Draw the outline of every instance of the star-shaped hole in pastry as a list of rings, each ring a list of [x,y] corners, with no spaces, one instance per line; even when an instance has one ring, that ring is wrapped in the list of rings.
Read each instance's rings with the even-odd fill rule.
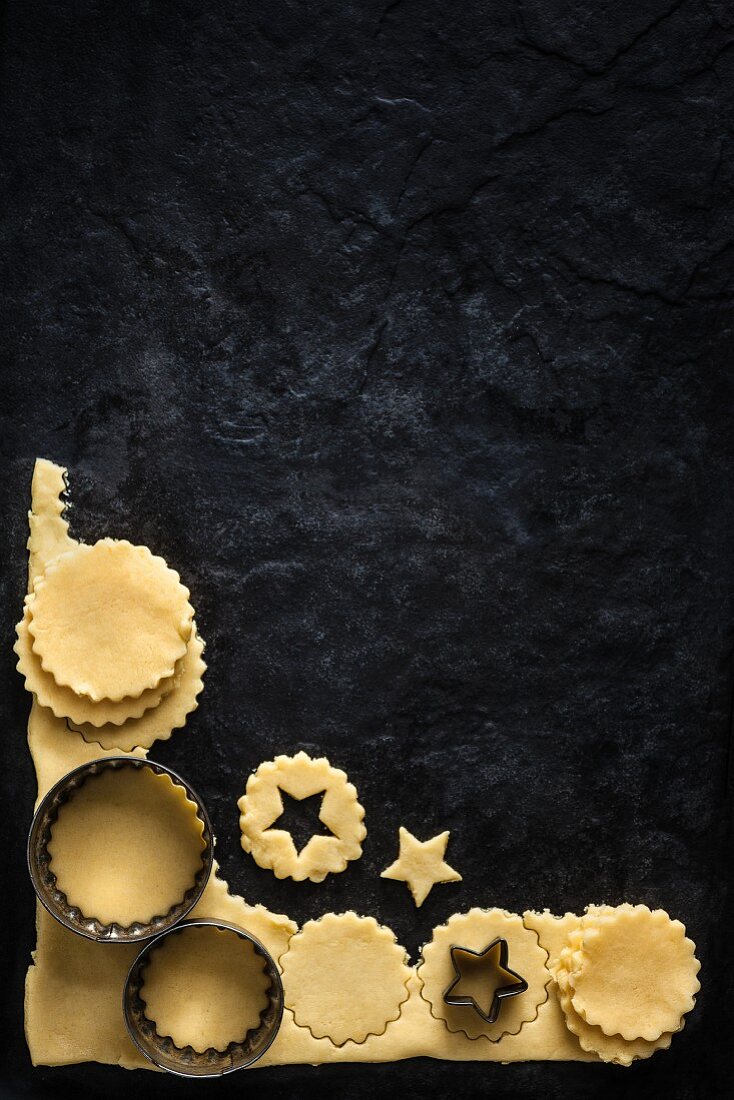
[[[248,778],[245,794],[238,800],[242,846],[261,867],[272,870],[276,877],[321,882],[329,874],[344,871],[350,861],[360,858],[366,829],[363,823],[364,811],[357,798],[357,791],[344,772],[331,766],[326,758],[313,759],[301,750],[294,757],[281,756],[263,763]],[[310,838],[299,853],[296,848],[296,842],[284,826],[284,792],[298,803],[318,795],[324,795],[319,811],[311,821]],[[329,827],[325,836],[321,826]]]
[[[305,847],[311,838],[316,835],[333,836],[333,831],[321,821],[320,814],[325,790],[298,800],[279,787],[280,799],[283,807],[282,811],[269,828],[289,832],[295,848],[299,854]]]
[[[450,949],[452,962],[456,976],[443,995],[446,1004],[459,1007],[472,1007],[488,1024],[494,1024],[498,1018],[503,999],[523,993],[528,989],[528,982],[508,967],[508,945],[505,939],[498,937],[479,953],[466,948],[452,945]]]

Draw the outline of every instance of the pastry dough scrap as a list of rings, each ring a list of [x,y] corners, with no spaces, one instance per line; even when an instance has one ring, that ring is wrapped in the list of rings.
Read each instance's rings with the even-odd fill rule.
[[[626,1040],[619,1036],[607,1036],[600,1027],[589,1024],[578,1015],[573,1006],[572,999],[572,990],[566,965],[570,955],[576,952],[580,943],[580,933],[578,939],[571,941],[571,946],[562,952],[555,974],[560,1004],[565,1016],[568,1028],[578,1038],[581,1049],[599,1056],[603,1061],[628,1066],[634,1061],[649,1058],[658,1050],[667,1049],[672,1042],[672,1032],[664,1033],[652,1042],[644,1039]]]
[[[27,547],[29,552],[28,573],[28,586],[31,591],[34,579],[45,571],[49,562],[79,544],[68,533],[68,523],[65,517],[66,505],[64,499],[67,490],[66,469],[47,460],[38,458],[35,463],[32,479],[32,509],[28,512],[29,532]]]
[[[412,894],[416,907],[420,907],[435,884],[462,881],[462,876],[444,861],[444,857],[450,834],[448,830],[424,842],[420,841],[401,825],[399,831],[399,858],[381,873],[382,878],[406,882]]]
[[[248,1032],[258,1027],[262,1014],[268,1006],[268,992],[270,985],[264,958],[256,953],[252,944],[228,930],[204,926],[190,926],[168,936],[151,952],[140,995],[146,1006],[145,1015],[155,1024],[158,1035],[170,1037],[178,1048],[190,1046],[200,1053],[212,1048],[223,1052],[231,1042],[243,1042]]]
[[[188,600],[189,593],[173,570],[146,548],[106,538],[91,546],[81,545],[53,560],[36,583],[28,601],[33,652],[39,656],[43,670],[52,674],[58,684],[98,702],[104,698],[116,702],[127,697],[135,698],[174,674],[175,664],[185,653],[194,611]]]
[[[495,1043],[505,1036],[517,1034],[523,1025],[537,1018],[539,1008],[548,998],[547,987],[552,978],[547,966],[548,953],[541,947],[536,932],[527,928],[520,916],[498,909],[485,910],[474,908],[466,913],[453,915],[447,923],[434,929],[433,938],[423,949],[418,974],[422,982],[422,994],[435,1018],[443,1021],[450,1032],[462,1032],[470,1039],[485,1038]],[[451,946],[460,946],[480,953],[498,936],[508,942],[508,966],[528,982],[527,992],[505,1000],[495,1024],[489,1024],[470,1006],[453,1006],[445,1004],[444,993],[456,976],[451,959]]]
[[[148,710],[139,719],[132,718],[118,726],[106,725],[98,728],[86,723],[79,724],[76,730],[89,743],[99,744],[106,751],[117,749],[124,752],[131,752],[136,748],[149,748],[155,741],[168,739],[174,730],[185,726],[188,715],[198,707],[197,697],[203,689],[203,675],[207,668],[202,656],[205,646],[197,631],[194,623],[186,654],[180,663],[174,679],[174,687],[161,701],[156,708]]]
[[[30,619],[30,608],[26,606],[23,618],[16,628],[17,638],[14,649],[18,657],[17,669],[24,676],[27,689],[35,694],[40,704],[50,709],[56,717],[69,719],[77,725],[86,724],[95,727],[110,725],[120,725],[128,720],[141,717],[146,711],[159,705],[162,698],[174,688],[175,675],[161,680],[157,687],[145,690],[138,698],[126,698],[116,702],[105,700],[94,702],[87,696],[78,695],[68,687],[59,685],[51,674],[43,669],[39,658],[33,651],[28,626]]]
[[[581,943],[567,963],[572,1003],[577,1014],[589,1024],[599,1027],[607,1036],[621,1036],[627,1040],[644,1039],[652,1043],[665,1033],[678,1030],[683,1016],[693,1008],[700,984],[696,976],[701,966],[694,955],[695,945],[685,935],[685,927],[662,910],[651,911],[647,906],[639,905],[609,912],[588,914],[581,922]]]
[[[56,875],[56,886],[65,894],[70,905],[78,907],[85,916],[98,918],[103,924],[114,923],[127,927],[136,922],[144,923],[167,913],[191,887],[202,862],[204,825],[184,790],[168,776],[157,774],[146,767],[136,769],[105,770],[90,778],[59,808],[57,821],[52,826],[48,849],[51,856],[50,870]]]
[[[273,761],[263,763],[248,779],[245,794],[237,801],[240,811],[241,845],[261,867],[272,870],[276,877],[322,882],[328,873],[343,872],[349,861],[360,858],[366,830],[363,824],[364,810],[357,800],[357,792],[343,771],[332,767],[326,758],[312,759],[303,750],[293,757],[279,756]],[[283,812],[281,789],[297,801],[324,792],[319,817],[331,832],[331,836],[313,836],[299,853],[289,832],[277,828],[277,820]]]
[[[326,913],[320,920],[307,922],[299,933],[292,937],[287,950],[280,961],[282,971],[286,1005],[293,1013],[296,1024],[309,1030],[315,1038],[329,1038],[337,1047],[349,1042],[362,1043],[368,1036],[383,1034],[391,1022],[399,1018],[402,1004],[409,998],[407,984],[411,976],[405,952],[390,929],[380,925],[371,917],[360,917],[354,911],[341,914]]]

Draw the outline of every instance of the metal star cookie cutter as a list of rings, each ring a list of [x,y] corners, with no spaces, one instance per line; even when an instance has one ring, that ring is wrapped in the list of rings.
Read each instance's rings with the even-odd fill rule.
[[[50,914],[66,928],[88,939],[102,943],[135,943],[149,939],[173,927],[187,915],[200,899],[212,870],[214,842],[210,820],[204,804],[190,785],[174,771],[149,759],[125,756],[112,756],[98,759],[74,769],[62,777],[47,793],[36,810],[28,837],[27,861],[31,879],[38,898]],[[48,848],[52,829],[60,808],[87,782],[106,770],[119,770],[124,768],[149,769],[158,775],[165,775],[185,791],[187,798],[196,806],[196,815],[203,824],[204,849],[201,853],[201,865],[189,889],[166,913],[154,916],[149,922],[138,922],[125,926],[113,922],[105,923],[69,904],[67,897],[56,885],[56,877],[51,868],[51,858]]]
[[[443,999],[446,1004],[457,1007],[471,1007],[489,1024],[494,1024],[498,1019],[503,999],[524,993],[528,988],[528,982],[508,967],[508,940],[497,936],[483,951],[476,951],[457,945],[451,945],[450,950],[455,977],[444,992]],[[507,985],[495,987],[489,1012],[485,1012],[472,996],[451,995],[453,990],[463,978],[455,953],[460,952],[478,959],[483,957],[494,951],[499,945],[499,956],[496,969],[516,980]]]
[[[267,1051],[277,1035],[283,1015],[284,999],[282,983],[277,965],[265,947],[250,933],[228,922],[209,919],[185,920],[144,945],[133,963],[126,980],[123,996],[123,1012],[126,1026],[132,1040],[140,1052],[156,1066],[177,1076],[205,1078],[220,1077],[253,1064]],[[170,1036],[162,1036],[157,1032],[155,1023],[145,1015],[145,1003],[141,996],[145,970],[149,962],[150,955],[167,937],[193,927],[211,927],[232,932],[252,945],[256,953],[264,959],[266,971],[270,979],[268,994],[268,1005],[261,1015],[258,1027],[248,1032],[243,1041],[230,1043],[224,1051],[210,1047],[202,1053],[190,1046],[178,1047]]]

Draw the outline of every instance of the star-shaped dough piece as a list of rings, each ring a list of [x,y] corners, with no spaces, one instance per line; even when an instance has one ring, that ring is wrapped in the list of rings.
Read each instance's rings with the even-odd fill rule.
[[[448,830],[425,842],[421,842],[402,826],[399,829],[399,858],[381,873],[381,877],[407,883],[417,907],[421,906],[435,884],[462,881],[462,876],[443,860],[450,834]]]

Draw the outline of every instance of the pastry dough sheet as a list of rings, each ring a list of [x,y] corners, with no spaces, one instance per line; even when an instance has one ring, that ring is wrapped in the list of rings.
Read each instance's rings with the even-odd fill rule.
[[[69,687],[61,686],[57,683],[51,673],[44,671],[37,656],[33,651],[28,627],[30,612],[26,604],[24,616],[16,628],[18,637],[14,648],[18,658],[17,669],[25,678],[27,690],[33,692],[41,705],[49,707],[58,718],[67,718],[77,725],[84,723],[96,728],[110,724],[117,726],[132,718],[138,718],[151,708],[157,708],[161,699],[174,688],[174,676],[161,680],[156,688],[148,689],[135,699],[127,698],[117,702],[105,700],[95,703],[86,696],[75,694]]]
[[[432,1014],[429,995],[423,990],[422,969],[401,962],[400,983],[407,996],[380,1034],[368,1034],[363,1042],[347,1041],[338,1046],[328,1037],[314,1037],[320,1026],[301,1026],[291,1008],[285,1007],[282,1026],[272,1046],[254,1067],[293,1063],[382,1062],[421,1056],[451,1060],[491,1061],[554,1060],[600,1061],[597,1055],[584,1049],[567,1025],[550,967],[559,957],[571,930],[579,925],[579,917],[570,913],[558,918],[547,912],[508,916],[519,936],[525,935],[542,965],[535,979],[540,991],[530,1019],[497,1042],[469,1038],[462,1031],[450,1031],[444,1020]],[[37,908],[37,947],[27,976],[25,1010],[26,1034],[33,1063],[53,1066],[89,1061],[153,1069],[129,1040],[122,1018],[121,997],[125,977],[138,948],[102,945],[82,939],[57,924],[39,904]],[[230,921],[258,937],[288,975],[287,949],[298,928],[294,921],[231,894],[215,866],[204,892],[190,916]],[[27,734],[38,780],[39,798],[70,768],[111,752],[67,727],[66,723],[33,701]],[[30,516],[30,585],[55,556],[73,547],[63,515],[64,470],[40,459],[33,477],[33,507]],[[320,996],[309,989],[309,1022],[321,1014],[326,1021],[330,1012],[328,983]],[[355,1007],[355,1019],[369,1008],[369,983],[365,984],[365,1005]],[[304,976],[309,974],[308,945],[302,942]],[[298,1005],[296,985],[289,994],[286,981],[286,1000]],[[510,950],[509,965],[524,971]],[[129,745],[134,755],[145,755],[146,750]],[[112,755],[120,752],[109,741]],[[491,907],[491,896],[481,899]]]
[[[158,706],[147,711],[140,718],[131,718],[120,725],[109,724],[98,727],[83,723],[77,728],[86,742],[106,750],[129,753],[138,748],[149,749],[156,740],[168,740],[175,730],[184,726],[188,716],[198,707],[198,696],[203,689],[203,677],[206,667],[203,660],[204,644],[198,634],[194,622],[185,655],[175,676],[173,689],[163,697]]]
[[[526,927],[521,916],[494,909],[490,911],[474,908],[467,913],[454,915],[447,923],[435,929],[432,942],[424,947],[423,959],[418,972],[423,984],[422,995],[430,1005],[431,1015],[442,1021],[451,1032],[460,1032],[473,1040],[487,1040],[498,1044],[510,1035],[518,1035],[537,1018],[541,1006],[548,998],[548,988],[551,978],[547,965],[548,951],[541,946],[537,932]],[[506,939],[509,949],[509,966],[528,982],[528,991],[521,996],[511,998],[503,1007],[496,1022],[491,1024],[469,1008],[447,1005],[442,996],[455,976],[450,953],[451,946],[456,945],[478,953],[496,938]]]
[[[334,767],[325,758],[313,759],[301,750],[294,757],[280,756],[264,763],[248,779],[245,793],[239,800],[242,849],[251,854],[260,867],[272,870],[277,878],[291,877],[298,882],[307,878],[316,883],[323,881],[328,874],[344,871],[349,861],[360,858],[366,830],[363,824],[364,810],[357,800],[357,791],[344,772]],[[323,793],[319,817],[332,833],[328,836],[312,836],[301,852],[297,851],[290,833],[276,827],[283,810],[281,791],[298,800]]]
[[[685,935],[684,926],[660,910],[651,911],[645,906],[639,905],[635,908],[583,919],[581,940],[569,975],[573,989],[571,1000],[575,1012],[590,1025],[598,1027],[608,1036],[620,1035],[628,1041],[640,1039],[655,1042],[665,1033],[677,1031],[684,1015],[693,1009],[695,995],[700,987],[697,975],[700,965],[694,955],[694,944]]]
[[[328,1038],[338,1047],[350,1042],[361,1043],[370,1035],[380,1036],[399,1017],[402,1004],[407,1000],[407,984],[412,974],[406,963],[406,953],[397,943],[394,934],[370,917],[360,917],[352,912],[341,914],[326,913],[320,920],[310,921],[291,939],[287,952],[281,958],[286,1006],[291,1010],[298,1025],[309,1029],[315,1038]]]

